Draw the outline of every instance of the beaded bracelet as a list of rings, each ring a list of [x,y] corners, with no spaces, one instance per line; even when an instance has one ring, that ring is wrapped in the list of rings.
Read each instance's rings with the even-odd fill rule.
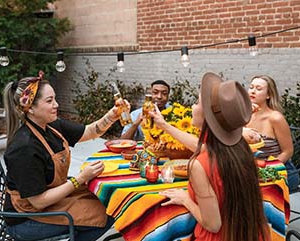
[[[72,177],[68,180],[70,180],[74,187],[76,189],[80,187],[80,183],[78,181],[75,177]]]

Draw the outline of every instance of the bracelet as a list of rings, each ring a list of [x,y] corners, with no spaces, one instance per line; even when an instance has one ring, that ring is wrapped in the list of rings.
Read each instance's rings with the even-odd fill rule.
[[[75,189],[78,189],[80,187],[80,183],[78,181],[75,177],[72,177],[69,179],[73,185]]]

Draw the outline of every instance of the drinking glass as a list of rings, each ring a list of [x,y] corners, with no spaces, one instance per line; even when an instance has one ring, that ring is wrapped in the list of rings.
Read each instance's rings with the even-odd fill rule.
[[[174,179],[174,168],[170,165],[166,165],[165,167],[164,165],[161,171],[161,178],[163,183],[173,183]]]

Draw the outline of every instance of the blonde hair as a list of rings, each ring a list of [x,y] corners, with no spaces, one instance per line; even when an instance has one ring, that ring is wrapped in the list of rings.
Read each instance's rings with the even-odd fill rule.
[[[280,97],[278,93],[277,87],[275,81],[270,76],[264,75],[259,75],[255,76],[251,79],[251,83],[254,79],[259,78],[264,80],[267,82],[268,88],[267,92],[269,96],[269,99],[267,99],[267,103],[268,107],[272,109],[280,112],[283,113],[283,109],[280,102]]]

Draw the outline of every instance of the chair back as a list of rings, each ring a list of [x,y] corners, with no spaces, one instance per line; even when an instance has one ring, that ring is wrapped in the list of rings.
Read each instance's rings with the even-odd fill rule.
[[[289,241],[294,240],[296,239],[291,239],[292,236],[298,240],[300,240],[300,233],[295,230],[288,230],[287,234],[286,235],[286,241]]]
[[[291,133],[293,142],[294,150],[294,152],[292,158],[291,157],[293,164],[297,167],[295,168],[300,168],[300,127],[290,126]]]
[[[0,211],[3,212],[4,210],[5,195],[6,183],[6,174],[1,161],[0,164]],[[0,217],[0,241],[11,241],[14,239],[8,235],[6,231],[6,226],[4,218],[1,214]]]
[[[5,196],[6,186],[6,173],[2,163],[0,160],[0,241],[13,241],[14,239],[7,234],[6,229],[6,224],[4,218],[4,217],[27,218],[37,216],[64,216],[68,219],[69,223],[69,233],[67,234],[59,235],[40,240],[41,241],[49,241],[68,240],[73,241],[75,240],[74,235],[74,226],[72,216],[67,212],[51,212],[29,213],[23,213],[5,212],[4,209]]]

